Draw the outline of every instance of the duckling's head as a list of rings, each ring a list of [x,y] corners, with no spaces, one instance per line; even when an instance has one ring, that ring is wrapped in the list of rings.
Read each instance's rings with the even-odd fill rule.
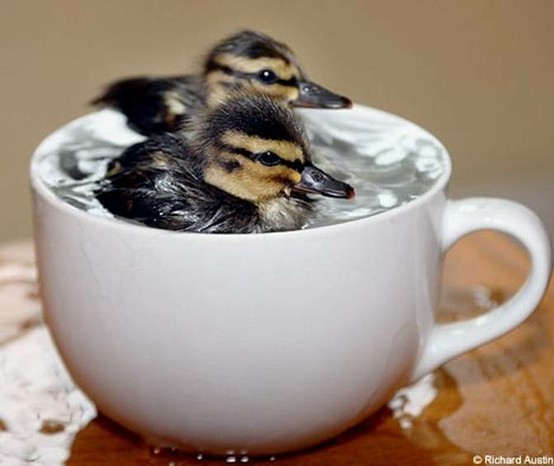
[[[354,191],[351,186],[333,178],[312,164],[308,145],[302,123],[290,109],[266,96],[241,95],[232,97],[210,112],[203,123],[199,135],[200,151],[207,157],[203,157],[205,181],[235,196],[257,204],[280,197],[289,197],[294,194],[305,193],[319,194],[327,197],[350,198],[354,196]]]
[[[296,56],[287,45],[258,32],[245,30],[225,39],[214,47],[207,57],[204,69],[208,104],[213,107],[224,101],[235,91],[243,91],[251,93],[267,95],[274,99],[300,107],[345,108],[352,106],[350,99],[336,94],[308,80]]]

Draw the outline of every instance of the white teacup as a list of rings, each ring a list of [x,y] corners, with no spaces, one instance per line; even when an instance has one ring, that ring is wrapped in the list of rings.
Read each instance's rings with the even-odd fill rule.
[[[529,209],[508,200],[476,198],[449,202],[444,191],[450,176],[450,162],[435,186],[416,200],[381,214],[341,224],[299,231],[244,235],[218,235],[170,232],[94,216],[69,205],[55,196],[39,177],[38,162],[45,154],[44,145],[34,154],[31,170],[36,218],[36,240],[41,286],[47,321],[60,351],[75,380],[105,414],[154,444],[213,454],[270,454],[301,449],[332,437],[364,419],[385,403],[398,388],[437,368],[446,361],[508,332],[533,313],[547,286],[551,270],[549,240],[539,220]],[[481,316],[458,323],[436,324],[435,317],[443,253],[461,237],[478,229],[496,229],[515,237],[528,249],[533,266],[525,285],[511,300]],[[345,112],[318,112],[311,114],[330,128]],[[384,114],[357,106],[350,115],[362,120]]]

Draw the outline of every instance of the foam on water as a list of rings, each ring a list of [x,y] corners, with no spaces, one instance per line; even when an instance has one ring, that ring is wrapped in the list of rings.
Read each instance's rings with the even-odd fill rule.
[[[298,112],[304,120],[312,143],[314,163],[325,171],[355,187],[356,197],[352,200],[321,198],[319,204],[319,215],[306,227],[313,227],[348,221],[376,214],[407,203],[429,190],[444,171],[447,163],[446,152],[438,141],[418,127],[404,120],[376,110],[356,106],[350,110],[306,110]],[[45,183],[61,198],[70,204],[96,215],[113,216],[93,197],[93,190],[104,176],[109,161],[120,155],[124,149],[146,138],[128,128],[124,115],[112,110],[106,109],[82,117],[61,128],[44,141],[38,150],[40,154],[39,169]]]

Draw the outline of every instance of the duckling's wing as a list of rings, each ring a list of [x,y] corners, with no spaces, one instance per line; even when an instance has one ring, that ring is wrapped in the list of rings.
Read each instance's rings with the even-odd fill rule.
[[[174,132],[187,126],[198,110],[203,106],[205,95],[204,86],[201,77],[193,75],[160,78],[144,77],[131,78],[117,81],[109,85],[102,95],[93,100],[93,105],[106,105],[117,109],[128,117],[128,124],[142,134],[149,136],[166,132]]]
[[[250,233],[262,231],[262,223],[257,209],[254,204],[235,197],[205,182],[194,185],[190,183],[180,187],[186,200],[186,209],[174,209],[163,218],[163,228],[208,233]],[[182,228],[186,224],[186,228]]]
[[[131,146],[109,164],[105,179],[96,193],[96,197],[109,211],[118,216],[133,219],[148,224],[155,224],[158,218],[173,210],[184,208],[181,194],[174,189],[183,180],[194,179],[197,175],[193,173],[191,167],[179,165],[178,159],[190,150],[183,140],[170,134],[153,137],[143,142]]]
[[[257,210],[253,204],[230,195],[215,187],[204,182],[201,175],[190,148],[181,138],[170,134],[164,134],[135,145],[126,150],[121,156],[110,164],[104,184],[97,190],[96,197],[114,215],[134,220],[150,226],[171,230],[213,233],[246,233],[260,231],[260,221]]]

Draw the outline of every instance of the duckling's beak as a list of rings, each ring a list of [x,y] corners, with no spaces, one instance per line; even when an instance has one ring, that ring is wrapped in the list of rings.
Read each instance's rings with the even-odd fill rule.
[[[299,107],[318,108],[326,108],[333,109],[348,108],[352,107],[352,100],[334,93],[310,81],[299,81],[299,87],[300,93],[298,98],[295,101],[291,102],[293,106]]]
[[[346,183],[339,181],[312,165],[307,165],[301,173],[301,180],[293,186],[293,190],[306,193],[319,194],[327,197],[340,198],[345,198],[350,199],[354,197],[355,193],[353,187]]]

